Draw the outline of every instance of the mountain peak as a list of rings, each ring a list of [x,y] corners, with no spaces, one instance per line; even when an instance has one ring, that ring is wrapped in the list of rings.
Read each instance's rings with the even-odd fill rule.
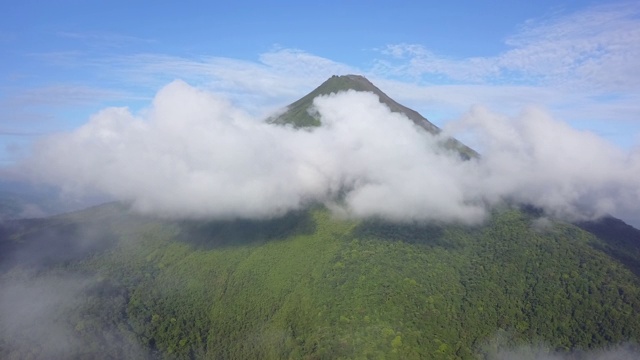
[[[269,122],[277,124],[290,124],[297,128],[304,127],[312,127],[319,126],[321,122],[319,119],[311,115],[310,110],[313,105],[313,100],[318,96],[350,90],[371,92],[378,93],[383,93],[362,75],[333,75],[319,86],[308,94],[288,106],[285,112],[274,117],[268,119]]]
[[[403,114],[418,126],[430,133],[436,135],[442,131],[439,128],[416,111],[398,103],[382,91],[365,77],[361,75],[350,74],[346,75],[333,75],[319,86],[308,94],[288,106],[286,112],[270,118],[266,121],[276,124],[287,124],[292,125],[297,128],[306,127],[313,127],[320,126],[321,122],[319,118],[313,116],[311,110],[313,104],[313,100],[318,96],[350,90],[369,92],[373,93],[378,96],[380,102],[384,104],[393,112]],[[455,139],[451,138],[444,143],[445,147],[458,150],[463,158],[467,159],[479,156],[475,151]]]
[[[350,74],[348,75],[333,75],[310,93],[288,106],[287,111],[274,118],[270,118],[269,122],[280,124],[290,124],[296,127],[311,127],[320,125],[320,120],[314,117],[310,114],[309,110],[313,104],[313,99],[318,96],[350,90],[370,92],[376,94],[379,98],[380,102],[388,106],[391,111],[401,113],[405,115],[415,123],[431,133],[436,134],[440,132],[439,128],[415,111],[403,106],[392,99],[378,88],[365,77],[361,75]]]

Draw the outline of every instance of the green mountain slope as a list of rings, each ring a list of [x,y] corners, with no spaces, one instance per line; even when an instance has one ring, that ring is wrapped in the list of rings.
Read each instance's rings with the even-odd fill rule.
[[[383,92],[363,76],[357,75],[352,75],[336,76],[334,75],[308,94],[295,102],[289,105],[284,113],[277,115],[266,120],[271,123],[284,125],[288,124],[298,128],[319,126],[321,122],[318,118],[313,116],[311,111],[314,99],[319,96],[343,91],[352,90],[373,93],[378,96],[380,102],[384,104],[393,112],[399,113],[403,114],[417,125],[432,134],[439,134],[441,130],[417,112],[398,103]],[[446,148],[457,150],[464,159],[474,158],[478,156],[477,152],[453,138],[449,138],[443,144]]]
[[[396,224],[378,220],[347,220],[335,218],[326,208],[317,205],[270,220],[199,221],[161,219],[133,214],[123,204],[113,203],[49,218],[0,221],[0,359],[341,359],[364,358],[414,359],[500,359],[502,351],[527,345],[560,353],[604,349],[626,342],[640,358],[640,350],[636,345],[640,337],[640,231],[614,218],[578,224],[540,218],[532,208],[494,210],[488,222],[477,226],[430,223]],[[309,112],[315,96],[347,90],[374,92],[392,111],[402,113],[426,131],[436,134],[441,131],[418,113],[397,103],[360,75],[334,76],[269,122],[303,128],[320,124]],[[478,157],[476,152],[452,138],[443,142],[443,146],[458,150],[464,159]]]
[[[36,304],[48,314],[34,321],[3,321],[0,327],[0,358],[128,358],[331,359],[337,358],[466,359],[488,356],[500,348],[540,342],[556,350],[592,349],[640,339],[640,280],[629,266],[604,249],[615,249],[615,244],[567,223],[555,222],[541,230],[534,216],[518,210],[497,211],[486,225],[475,227],[444,225],[398,225],[377,221],[350,221],[335,219],[326,209],[317,208],[269,221],[196,222],[159,220],[131,215],[119,205],[112,204],[26,226],[24,220],[3,224],[2,247],[14,246],[7,257],[13,260],[0,276],[0,287],[55,300]],[[51,252],[46,263],[25,262],[21,249],[41,249],[47,245],[45,233],[68,235],[58,258]],[[0,296],[0,310],[3,316],[19,312],[21,306],[33,307],[29,298],[13,304],[6,290]],[[87,238],[98,233],[111,239],[110,246],[90,248]],[[32,338],[41,328],[56,328],[57,349],[46,336]],[[86,249],[73,252],[73,257],[66,256],[67,249]],[[632,253],[629,260],[640,262]]]

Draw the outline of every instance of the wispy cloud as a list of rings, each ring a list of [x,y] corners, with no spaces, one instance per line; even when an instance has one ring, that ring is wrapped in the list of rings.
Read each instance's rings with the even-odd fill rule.
[[[633,2],[597,6],[569,15],[557,15],[551,18],[536,19],[526,22],[516,34],[507,38],[505,42],[509,49],[502,53],[486,57],[453,58],[436,54],[423,45],[415,44],[390,44],[380,52],[389,58],[378,62],[377,70],[384,73],[425,77],[442,76],[445,80],[466,83],[483,83],[498,84],[505,83],[547,85],[593,91],[611,91],[620,92],[640,90],[640,65],[637,60],[640,55],[640,6]]]
[[[5,106],[25,107],[26,106],[60,106],[79,105],[107,100],[131,98],[132,94],[127,94],[121,91],[91,87],[83,85],[62,84],[53,85],[35,88],[31,88],[14,94],[5,99],[3,102]]]
[[[374,69],[377,73],[396,76],[403,76],[408,75],[414,78],[418,78],[427,75],[438,77],[442,80],[452,81],[457,81],[469,83],[477,83],[483,81],[488,75],[495,75],[499,73],[499,69],[494,59],[477,57],[464,59],[453,59],[438,55],[431,51],[425,46],[417,44],[403,44],[392,44],[388,45],[380,51],[382,55],[386,55],[392,57],[389,59],[377,60]]]
[[[117,56],[102,60],[97,65],[106,69],[117,76],[145,87],[153,91],[175,79],[181,79],[222,94],[241,104],[248,110],[254,113],[263,113],[265,109],[273,110],[274,106],[281,106],[310,90],[332,75],[337,74],[357,73],[361,72],[356,68],[296,49],[275,49],[260,55],[257,61],[248,61],[225,57],[207,56],[189,58],[157,54],[140,54]]]
[[[157,43],[157,40],[148,38],[144,38],[128,35],[109,32],[94,32],[96,31],[85,32],[61,31],[56,34],[60,37],[64,38],[86,42],[94,46],[103,46],[120,47],[125,45],[145,43],[150,44]]]
[[[519,71],[539,77],[548,83],[591,88],[595,90],[617,91],[640,90],[640,65],[636,60],[640,55],[640,5],[636,2],[628,2],[596,6],[571,15],[540,21],[531,21],[525,24],[521,32],[507,39],[507,44],[515,48],[499,57],[500,63],[505,69]]]
[[[144,98],[126,91],[88,86],[79,84],[56,84],[47,86],[21,89],[15,89],[2,99],[0,99],[0,123],[5,131],[4,135],[14,134],[15,135],[27,133],[42,133],[68,128],[69,118],[62,119],[55,116],[57,111],[67,111],[87,107],[98,109],[114,101],[126,101],[130,102]]]
[[[121,60],[129,63],[133,62],[138,64],[137,69],[141,68],[151,75],[155,75],[159,72],[167,73],[177,76],[192,78],[199,77],[204,74],[209,75],[208,79],[199,81],[207,85],[214,85],[225,91],[250,91],[258,94],[271,95],[292,94],[299,95],[296,90],[302,84],[315,84],[334,74],[353,72],[355,68],[299,50],[291,49],[279,49],[274,51],[261,54],[258,62],[246,61],[222,57],[204,57],[196,60],[183,58],[150,56],[150,55],[127,57]]]
[[[134,88],[149,97],[160,87],[177,78],[219,93],[223,93],[252,113],[262,114],[295,99],[333,74],[357,73],[364,74],[390,91],[399,101],[408,103],[427,114],[444,114],[449,118],[458,116],[473,104],[484,104],[501,111],[517,111],[521,106],[531,104],[546,106],[557,115],[569,120],[598,121],[634,121],[640,107],[640,57],[640,6],[630,2],[590,7],[574,14],[557,14],[551,17],[531,20],[523,24],[517,33],[505,39],[506,50],[493,56],[457,58],[436,54],[423,44],[390,44],[380,51],[380,57],[368,68],[358,68],[297,49],[276,48],[262,54],[254,61],[216,56],[178,56],[154,53],[130,53],[97,57],[81,53],[62,53],[48,54],[48,61],[72,67],[88,69],[109,79],[113,87]]]
[[[9,164],[28,153],[30,142],[39,136],[70,129],[85,121],[86,117],[82,116],[78,119],[71,119],[68,113],[82,109],[98,109],[116,101],[133,102],[141,97],[124,91],[94,87],[77,84],[57,84],[47,86],[10,91],[4,98],[0,98],[0,164],[4,165]]]

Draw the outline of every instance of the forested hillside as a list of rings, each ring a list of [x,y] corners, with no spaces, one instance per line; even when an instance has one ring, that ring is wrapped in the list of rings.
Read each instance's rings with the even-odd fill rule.
[[[640,339],[640,280],[634,272],[640,263],[636,244],[590,228],[597,236],[571,224],[536,217],[535,213],[513,209],[497,210],[486,224],[476,227],[434,224],[394,224],[376,220],[358,221],[336,219],[322,207],[290,214],[280,219],[257,221],[188,221],[162,220],[132,215],[123,206],[111,204],[76,213],[40,220],[3,222],[0,242],[3,254],[0,281],[0,359],[96,358],[327,359],[343,358],[452,359],[492,358],[502,350],[532,344],[562,352],[606,348]]]

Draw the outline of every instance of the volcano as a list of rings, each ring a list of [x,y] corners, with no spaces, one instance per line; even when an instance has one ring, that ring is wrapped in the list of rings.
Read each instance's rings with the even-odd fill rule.
[[[441,133],[441,129],[432,123],[418,112],[398,103],[382,91],[362,75],[346,75],[340,76],[334,75],[308,94],[288,106],[284,112],[275,116],[270,117],[267,121],[274,124],[290,125],[296,128],[305,128],[319,126],[322,122],[313,110],[313,100],[319,96],[333,94],[350,90],[362,92],[369,92],[375,94],[378,98],[380,102],[388,107],[390,111],[404,115],[419,127],[431,134],[437,135]],[[443,141],[443,146],[448,149],[454,149],[459,152],[461,157],[465,159],[477,158],[479,153],[453,138],[448,138]]]

